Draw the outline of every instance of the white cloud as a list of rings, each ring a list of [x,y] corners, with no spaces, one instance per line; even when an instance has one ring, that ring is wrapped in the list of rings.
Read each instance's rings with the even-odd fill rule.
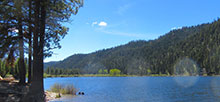
[[[175,30],[176,28],[177,27],[173,27],[172,29],[171,27],[171,30]]]
[[[175,30],[182,29],[182,27],[175,27],[171,28],[171,30]]]
[[[102,21],[102,23],[101,21],[98,25],[102,27],[106,27],[107,25],[107,23]]]
[[[91,25],[93,28],[96,24],[97,25],[101,27],[106,27],[108,24],[106,22],[102,21],[98,23],[96,20],[94,23],[93,21]]]
[[[178,27],[177,29],[182,29],[182,27]]]
[[[97,24],[99,23],[97,22],[92,22],[92,27]]]

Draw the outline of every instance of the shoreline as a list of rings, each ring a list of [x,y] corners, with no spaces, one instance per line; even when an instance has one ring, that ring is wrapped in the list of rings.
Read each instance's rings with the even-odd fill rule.
[[[52,92],[47,90],[45,90],[45,92],[46,98],[45,96],[46,99],[45,100],[46,102],[57,101],[64,99],[76,97],[76,95],[60,94],[60,97],[57,97],[59,93]]]
[[[59,77],[139,77],[154,76],[159,76],[157,77],[162,76],[171,76],[169,75],[141,75],[143,76],[139,75],[111,75],[105,74],[107,75],[101,74],[83,74],[81,75],[45,75],[44,78],[48,78]]]
[[[51,100],[45,102],[52,102],[50,101],[54,102],[52,101],[56,102],[59,101],[59,102],[63,100],[70,99],[76,97],[76,95],[63,95],[59,98],[55,98]]]
[[[46,97],[45,96],[45,101],[48,102],[56,99],[57,93],[52,92],[48,91],[43,92],[45,93]]]
[[[150,75],[141,75],[143,76],[139,75],[114,75],[116,76],[110,75],[96,74],[85,74],[83,75],[47,75],[43,77],[46,78],[51,78],[62,77],[60,78],[65,77],[191,77],[187,75],[180,76],[172,75],[160,75],[156,74]],[[220,75],[198,75],[196,76],[203,77],[220,77]]]

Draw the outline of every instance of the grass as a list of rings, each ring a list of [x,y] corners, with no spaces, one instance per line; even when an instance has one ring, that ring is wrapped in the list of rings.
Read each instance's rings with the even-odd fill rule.
[[[74,86],[69,84],[67,85],[66,85],[55,83],[50,89],[51,92],[60,93],[55,97],[60,97],[60,94],[67,94],[76,95],[77,90]]]

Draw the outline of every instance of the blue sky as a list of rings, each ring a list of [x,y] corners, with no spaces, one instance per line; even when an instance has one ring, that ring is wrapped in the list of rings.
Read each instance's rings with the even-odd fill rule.
[[[127,43],[134,40],[144,40],[155,39],[160,36],[165,34],[171,30],[180,28],[184,26],[191,26],[203,23],[211,22],[220,17],[220,0],[84,0],[84,5],[79,11],[77,15],[71,17],[72,22],[63,24],[70,28],[68,35],[60,42],[63,48],[54,50],[54,55],[51,57],[44,60],[45,62],[52,61],[57,61],[62,60],[67,57],[74,54],[83,53],[90,53],[99,50],[113,47]]]

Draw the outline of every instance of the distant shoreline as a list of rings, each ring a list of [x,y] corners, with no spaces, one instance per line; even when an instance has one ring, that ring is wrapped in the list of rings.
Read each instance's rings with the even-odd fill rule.
[[[171,76],[169,75],[155,75],[157,74],[153,75],[127,75],[123,74],[117,75],[103,74],[82,74],[80,75],[44,75],[44,78],[53,77],[137,77],[152,76]]]
[[[167,75],[163,74],[159,75],[160,74],[145,75],[126,75],[124,74],[120,75],[116,75],[102,74],[83,74],[81,75],[44,75],[44,78],[48,78],[61,77],[176,77],[176,75]],[[213,76],[217,76],[215,77],[219,76],[220,76],[220,75],[197,75],[200,76],[204,77],[208,76],[206,77]],[[186,76],[186,77],[190,75],[186,75],[182,77],[185,77]]]

